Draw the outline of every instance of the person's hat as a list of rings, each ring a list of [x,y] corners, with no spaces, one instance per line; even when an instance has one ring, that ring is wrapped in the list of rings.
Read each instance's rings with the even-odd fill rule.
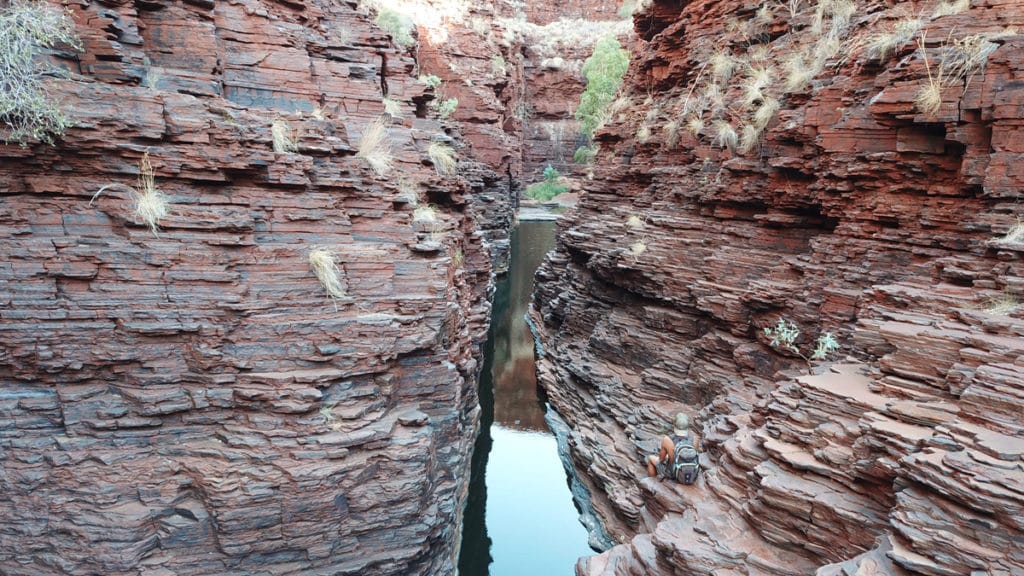
[[[683,435],[687,433],[689,428],[689,420],[688,416],[682,413],[678,413],[675,417],[674,424],[674,428],[677,435]]]

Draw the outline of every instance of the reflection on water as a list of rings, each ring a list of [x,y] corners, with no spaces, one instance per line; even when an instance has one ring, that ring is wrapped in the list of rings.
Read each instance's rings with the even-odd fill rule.
[[[481,430],[475,446],[469,497],[464,519],[462,547],[459,566],[461,576],[572,575],[577,557],[591,553],[586,530],[579,522],[555,440],[544,419],[545,403],[539,396],[535,377],[533,339],[525,322],[535,271],[554,244],[554,222],[522,222],[512,236],[512,259],[509,274],[500,279],[496,288],[490,333],[480,380]]]
[[[554,248],[554,222],[522,222],[512,235],[512,261],[509,274],[502,279],[498,291],[506,287],[506,299],[502,302],[504,309],[498,310],[497,295],[493,315],[493,363],[494,419],[499,424],[508,428],[549,432],[544,419],[544,402],[538,398],[534,356],[534,341],[525,319],[531,298],[534,273],[550,250]]]

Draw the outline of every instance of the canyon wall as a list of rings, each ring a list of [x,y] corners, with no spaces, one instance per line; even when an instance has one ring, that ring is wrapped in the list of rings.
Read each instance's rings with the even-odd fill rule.
[[[577,565],[578,575],[640,574],[1004,575],[1024,573],[1024,422],[1020,412],[1024,396],[1024,249],[1020,233],[1024,114],[1024,39],[1013,26],[1024,22],[1020,3],[1000,0],[953,4],[857,2],[851,14],[841,2],[795,3],[766,10],[733,2],[660,0],[634,17],[637,36],[625,92],[628,101],[597,136],[601,150],[578,208],[559,224],[558,247],[538,273],[533,311],[543,357],[537,369],[553,403],[572,428],[572,457],[608,529],[622,544]],[[702,440],[704,473],[693,487],[647,478],[642,464],[678,410],[690,413]],[[763,333],[783,318],[803,332],[795,344],[808,357],[818,336],[832,331],[842,348],[827,362],[806,363]],[[914,97],[938,77],[938,108],[924,112]],[[881,32],[894,32],[888,51],[877,49]]]
[[[9,575],[452,574],[477,414],[477,363],[489,316],[491,241],[480,229],[496,231],[509,219],[506,176],[478,163],[454,126],[428,111],[435,92],[415,79],[421,73],[411,51],[400,49],[352,2],[289,0],[127,2],[68,1],[83,47],[51,55],[70,77],[49,83],[75,123],[57,145],[0,146],[0,525],[0,573]],[[144,157],[150,161],[155,185],[169,200],[168,213],[152,231],[135,211]],[[355,153],[376,118],[385,117],[394,166],[382,176]],[[330,299],[307,261],[315,246],[333,251],[343,295]],[[431,144],[451,145],[461,158],[458,174],[444,175],[427,151]],[[274,152],[272,126],[296,142],[293,152]],[[385,115],[385,95],[399,107]]]

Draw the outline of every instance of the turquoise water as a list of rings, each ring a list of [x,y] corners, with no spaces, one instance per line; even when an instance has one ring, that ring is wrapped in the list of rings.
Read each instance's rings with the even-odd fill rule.
[[[534,365],[533,339],[525,320],[535,271],[554,244],[554,222],[522,222],[512,236],[510,272],[497,282],[491,327],[480,380],[481,428],[473,459],[473,474],[465,517],[459,567],[461,576],[572,576],[577,557],[594,553],[588,545],[588,533],[580,522],[555,440],[544,419],[546,404],[537,386]]]

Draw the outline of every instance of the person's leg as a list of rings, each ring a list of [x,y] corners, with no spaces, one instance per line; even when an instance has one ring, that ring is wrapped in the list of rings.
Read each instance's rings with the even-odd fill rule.
[[[653,477],[657,476],[658,455],[649,455],[647,459],[647,468],[649,477]]]

